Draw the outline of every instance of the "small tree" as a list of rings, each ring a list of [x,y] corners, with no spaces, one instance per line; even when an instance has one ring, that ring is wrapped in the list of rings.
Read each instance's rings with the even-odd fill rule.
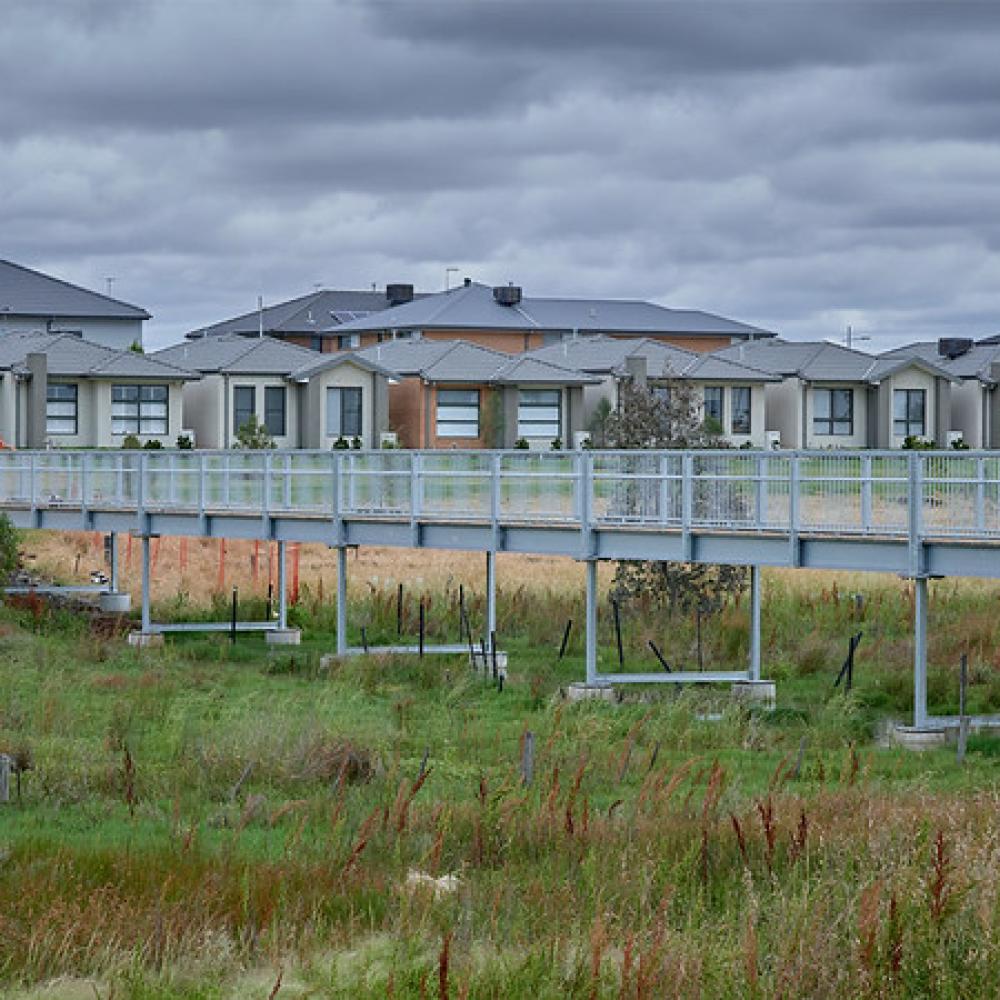
[[[258,421],[256,415],[252,414],[237,430],[235,447],[244,450],[261,450],[272,449],[276,446],[274,440],[263,424]]]
[[[700,400],[692,383],[676,379],[650,389],[629,382],[622,386],[619,408],[608,416],[604,424],[607,446],[614,449],[722,448],[726,446],[724,439],[702,416]],[[654,561],[618,561],[612,588],[618,600],[646,600],[679,612],[716,613],[730,599],[746,589],[748,575],[745,567]]]

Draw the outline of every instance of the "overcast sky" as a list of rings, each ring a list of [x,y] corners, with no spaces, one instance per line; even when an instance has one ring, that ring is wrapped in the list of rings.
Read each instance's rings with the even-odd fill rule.
[[[879,349],[912,338],[1000,332],[1000,3],[715,2],[411,0],[405,3],[337,3],[330,0],[0,0],[0,255],[101,290],[114,275],[114,294],[154,312],[146,340],[159,347],[186,331],[253,308],[259,293],[270,303],[324,286],[355,289],[409,280],[425,291],[444,288],[447,266],[488,283],[519,283],[527,293],[638,297],[721,313],[799,339],[842,336],[847,322]]]

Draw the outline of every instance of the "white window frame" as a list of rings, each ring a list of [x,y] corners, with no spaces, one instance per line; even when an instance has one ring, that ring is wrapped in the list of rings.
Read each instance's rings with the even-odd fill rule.
[[[517,418],[517,437],[527,439],[542,439],[551,441],[562,437],[562,391],[557,388],[523,389],[519,391]],[[542,417],[538,415],[540,410],[550,414],[555,409],[555,417],[550,416]]]
[[[169,386],[164,383],[123,383],[111,385],[111,407],[112,435],[121,437],[129,435],[152,437],[162,437],[169,434]]]
[[[79,387],[78,383],[48,382],[46,389],[46,435],[57,436],[76,436],[79,432]],[[50,421],[63,422],[71,419],[73,424],[73,430],[55,429],[50,425]],[[60,398],[51,394],[53,390],[72,390],[72,397],[68,392]],[[67,412],[63,413],[52,411],[65,408]]]
[[[481,414],[481,401],[479,389],[438,389],[435,394],[435,437],[447,439],[476,439],[480,438]]]

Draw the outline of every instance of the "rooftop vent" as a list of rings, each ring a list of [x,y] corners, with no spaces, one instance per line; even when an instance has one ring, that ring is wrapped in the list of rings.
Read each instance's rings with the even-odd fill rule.
[[[498,286],[493,288],[493,297],[498,304],[509,307],[518,305],[521,301],[522,297],[522,291],[521,286],[509,285],[507,286]]]
[[[386,297],[390,306],[394,306],[413,301],[414,296],[414,287],[412,284],[400,283],[394,283],[386,285]]]
[[[939,356],[952,360],[962,356],[966,353],[973,347],[974,341],[970,338],[942,338],[938,340],[938,352]]]

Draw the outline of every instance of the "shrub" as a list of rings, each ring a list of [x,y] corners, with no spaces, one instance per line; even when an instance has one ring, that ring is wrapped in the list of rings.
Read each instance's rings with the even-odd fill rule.
[[[264,425],[260,423],[255,415],[251,415],[245,423],[237,430],[235,447],[246,450],[267,450],[275,447],[274,440]]]
[[[176,447],[180,450],[193,450],[194,446],[194,442],[190,436],[185,434],[179,434],[176,440]]]
[[[951,448],[955,450],[970,450],[969,444],[965,441],[964,437],[959,437],[951,442]]]
[[[332,448],[339,450],[349,450],[349,443],[345,437],[341,436],[333,443]]]
[[[934,442],[916,435],[909,435],[904,438],[902,448],[909,450],[933,450],[935,446]]]
[[[158,450],[162,449],[162,442],[158,439],[154,438],[146,441],[143,447],[146,450]]]
[[[529,450],[529,444],[526,438],[520,437],[514,443],[514,448],[520,450]]]
[[[139,449],[141,447],[139,439],[135,434],[128,434],[123,439],[121,445],[122,449],[135,450]]]
[[[561,438],[558,437],[552,440],[550,447],[550,450],[555,451],[561,451],[563,446]]]
[[[0,514],[0,577],[7,579],[16,571],[20,563],[19,548],[19,535],[7,514]]]
[[[361,450],[362,446],[362,442],[359,436],[355,436],[351,442],[351,448],[354,450]]]

